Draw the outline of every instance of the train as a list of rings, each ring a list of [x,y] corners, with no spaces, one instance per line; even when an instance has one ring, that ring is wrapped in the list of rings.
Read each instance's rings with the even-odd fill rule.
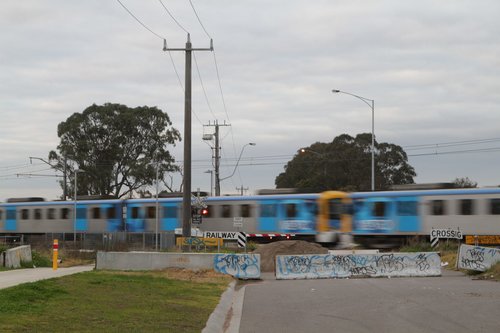
[[[475,188],[471,189],[446,189],[357,192],[328,191],[317,193],[258,194],[249,196],[236,196],[208,197],[197,199],[201,217],[192,227],[199,232],[217,231],[246,233],[248,239],[261,242],[283,239],[300,239],[333,244],[340,242],[343,236],[348,235],[353,242],[370,246],[404,241],[413,236],[429,236],[432,229],[459,229],[463,235],[500,235],[500,188]],[[182,196],[165,198],[123,199],[91,199],[71,201],[46,201],[41,198],[10,199],[0,205],[0,235],[41,234],[57,233],[69,235],[117,233],[178,233],[182,225]]]

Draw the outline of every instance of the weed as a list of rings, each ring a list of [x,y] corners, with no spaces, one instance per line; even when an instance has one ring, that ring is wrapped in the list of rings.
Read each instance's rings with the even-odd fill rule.
[[[32,251],[32,263],[31,267],[33,267],[33,265],[36,267],[52,267],[52,260],[48,257],[45,255],[41,253],[36,251]]]

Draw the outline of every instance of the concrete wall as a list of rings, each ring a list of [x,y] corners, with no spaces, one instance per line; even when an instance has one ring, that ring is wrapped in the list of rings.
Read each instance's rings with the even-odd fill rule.
[[[183,268],[195,270],[204,269],[213,269],[222,273],[231,275],[237,278],[248,279],[260,278],[260,255],[246,254],[222,254],[200,253],[172,253],[150,252],[108,252],[98,251],[96,261],[96,269],[123,270],[159,270],[172,267],[177,268]]]
[[[305,279],[328,278],[367,277],[390,277],[425,276],[441,276],[441,261],[438,253],[432,252],[428,253],[396,253],[356,255],[288,255],[276,257],[276,275],[277,279]]]
[[[10,268],[21,268],[21,262],[25,262],[30,263],[32,262],[32,256],[31,249],[30,245],[25,245],[6,250],[2,255],[3,266]]]
[[[228,274],[241,279],[260,279],[260,254],[216,254],[214,260],[214,269],[218,272],[225,274]]]
[[[500,249],[467,245],[463,244],[459,249],[458,258],[458,267],[462,269],[475,270],[480,271],[484,271],[488,270],[491,266],[500,261]]]

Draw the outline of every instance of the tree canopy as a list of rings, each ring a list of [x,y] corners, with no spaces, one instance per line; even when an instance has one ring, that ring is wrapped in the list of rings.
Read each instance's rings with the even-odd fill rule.
[[[117,198],[128,196],[145,186],[152,185],[155,181],[158,168],[158,179],[162,180],[167,172],[179,171],[174,159],[167,149],[167,145],[175,145],[176,141],[180,141],[180,132],[173,127],[168,115],[156,107],[143,106],[132,108],[119,104],[106,103],[102,105],[91,105],[81,113],[75,113],[58,125],[58,135],[60,142],[57,148],[58,153],[52,150],[49,154],[49,159],[58,170],[64,170],[66,166],[69,181],[70,195],[74,193],[73,185],[76,170],[80,170],[77,175],[77,187],[78,195],[92,195],[111,196]]]
[[[290,187],[317,192],[327,190],[366,191],[371,189],[371,133],[363,133],[353,137],[346,134],[339,135],[329,143],[316,142],[308,147],[303,147],[285,167],[285,171],[277,176],[275,182],[277,188],[283,188]],[[375,190],[387,190],[391,185],[406,184],[412,184],[416,175],[414,168],[408,162],[407,154],[400,146],[389,143],[379,143],[375,141]]]
[[[463,177],[459,178],[457,176],[453,182],[454,186],[457,188],[476,188],[478,184],[477,182],[471,180],[467,177]]]

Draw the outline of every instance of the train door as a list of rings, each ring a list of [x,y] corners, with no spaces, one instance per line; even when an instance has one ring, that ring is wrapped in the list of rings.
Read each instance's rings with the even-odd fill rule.
[[[278,200],[263,200],[260,206],[260,210],[259,215],[257,220],[258,226],[257,231],[260,232],[278,231]]]
[[[173,231],[177,228],[181,227],[178,217],[178,212],[180,211],[178,208],[177,203],[167,203],[162,205],[163,209],[163,213],[161,216],[161,231]]]
[[[145,224],[145,211],[141,204],[131,203],[127,205],[127,211],[126,230],[129,232],[143,232]]]
[[[75,231],[80,232],[84,232],[88,230],[87,208],[87,204],[78,204],[77,202],[76,207],[76,220]]]
[[[16,217],[17,215],[15,206],[10,206],[12,207],[7,206],[6,209],[6,214],[5,225],[4,227],[5,231],[16,231],[17,227],[17,219]]]
[[[397,217],[399,229],[400,232],[420,232],[420,223],[418,215],[418,203],[416,197],[402,197],[396,199],[397,211]]]

